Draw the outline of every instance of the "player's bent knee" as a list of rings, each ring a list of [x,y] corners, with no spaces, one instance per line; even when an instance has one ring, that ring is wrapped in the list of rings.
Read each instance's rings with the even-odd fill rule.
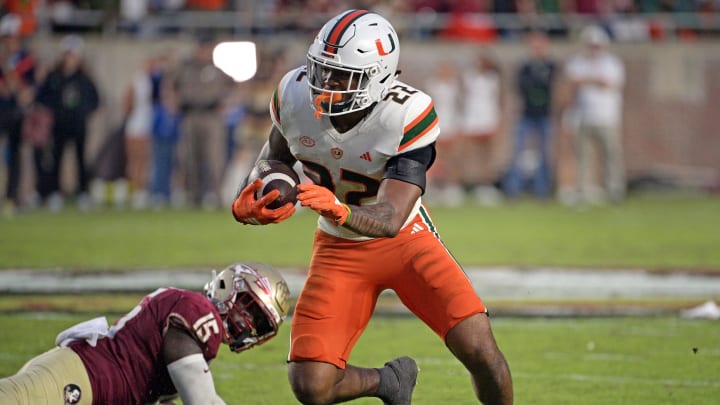
[[[334,403],[332,401],[332,397],[327,390],[306,390],[304,385],[302,388],[291,383],[293,391],[296,398],[301,404],[308,405],[321,405]]]
[[[468,368],[484,367],[488,367],[497,361],[502,361],[503,356],[498,347],[490,328],[488,319],[486,314],[480,313],[467,318],[450,330],[446,336],[446,344],[453,354]]]
[[[292,391],[299,402],[306,405],[311,405],[330,404],[334,398],[334,394],[333,387],[335,383],[338,370],[332,365],[326,363],[312,362],[291,362],[288,367],[289,379]]]

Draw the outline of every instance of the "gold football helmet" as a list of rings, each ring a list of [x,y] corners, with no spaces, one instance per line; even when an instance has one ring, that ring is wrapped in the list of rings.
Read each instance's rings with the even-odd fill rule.
[[[290,292],[287,283],[279,272],[270,266],[259,263],[236,263],[229,266],[218,274],[213,271],[213,278],[205,286],[204,290],[205,294],[218,310],[223,320],[225,338],[233,352],[240,352],[261,344],[267,341],[276,335],[280,326],[288,313],[290,305]]]

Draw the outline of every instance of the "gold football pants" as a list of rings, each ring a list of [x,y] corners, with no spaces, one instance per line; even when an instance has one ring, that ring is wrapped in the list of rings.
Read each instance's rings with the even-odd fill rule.
[[[28,361],[16,375],[0,379],[0,405],[91,405],[93,396],[88,375],[83,363],[80,358],[73,350],[63,347],[56,347]]]

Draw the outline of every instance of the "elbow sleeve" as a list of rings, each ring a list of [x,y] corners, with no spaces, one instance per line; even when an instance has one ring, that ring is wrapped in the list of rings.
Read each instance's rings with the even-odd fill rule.
[[[198,353],[181,358],[171,363],[167,367],[168,371],[173,383],[177,390],[184,405],[225,405],[225,403],[216,393],[212,376],[207,363],[202,355]]]

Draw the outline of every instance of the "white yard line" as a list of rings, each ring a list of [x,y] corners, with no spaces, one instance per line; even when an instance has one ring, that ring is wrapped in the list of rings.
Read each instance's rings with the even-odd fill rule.
[[[602,309],[595,306],[585,307],[576,304],[582,302],[597,304],[637,300],[661,302],[665,300],[706,301],[720,299],[720,274],[668,273],[657,273],[640,270],[602,270],[545,268],[521,269],[505,267],[466,268],[466,273],[479,295],[490,305],[492,314],[493,302],[516,303],[523,308],[499,307],[497,313],[514,313],[527,315],[574,316],[586,314],[628,315],[667,312],[668,308],[624,305]],[[0,271],[0,293],[18,294],[39,293],[62,293],[149,292],[160,286],[169,286],[197,290],[209,279],[211,270],[191,270],[185,269],[163,270],[152,269],[121,272],[72,272],[59,270],[8,269]],[[292,294],[297,297],[305,282],[305,272],[297,269],[280,269],[287,279]],[[407,313],[406,309],[390,300],[390,304],[380,309],[392,313]],[[533,305],[532,302],[550,302],[554,305]],[[391,291],[385,291],[384,296],[394,298],[395,294]]]
[[[661,274],[639,270],[601,270],[540,268],[536,269],[518,269],[508,267],[466,268],[469,278],[479,292],[495,300],[513,299],[544,300],[626,298],[720,298],[720,275],[677,273],[665,273]],[[102,292],[107,291],[142,291],[156,288],[161,285],[170,285],[183,288],[197,288],[210,278],[210,270],[157,270],[153,269],[122,272],[71,272],[55,270],[8,269],[0,271],[0,292],[81,292],[90,290]],[[306,275],[297,269],[280,269],[288,280],[292,293],[301,290]]]

